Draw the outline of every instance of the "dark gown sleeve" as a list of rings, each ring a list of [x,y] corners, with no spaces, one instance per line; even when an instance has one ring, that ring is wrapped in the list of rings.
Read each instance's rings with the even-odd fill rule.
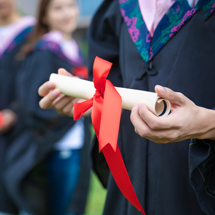
[[[27,109],[27,114],[31,116],[31,120],[42,120],[45,122],[50,120],[60,115],[58,112],[53,109],[48,110],[44,110],[39,107],[39,102],[41,98],[38,94],[38,89],[44,82],[48,81],[51,73],[57,73],[58,68],[64,67],[60,63],[56,61],[58,59],[50,52],[45,50],[41,51],[42,50],[36,50],[29,55],[24,61],[20,69],[18,80],[17,89],[19,93],[19,97],[21,104],[26,111]]]
[[[16,46],[9,52],[0,59],[0,110],[6,109],[10,109],[16,113],[19,120],[22,117],[19,115],[18,108],[18,104],[16,101],[16,92],[15,85],[18,71],[19,71],[21,64],[21,62],[16,59],[16,57],[22,46],[26,41],[26,39]],[[9,142],[20,132],[24,129],[24,125],[25,124],[21,123],[22,119],[19,124],[19,126],[17,126],[1,136]]]
[[[114,0],[105,0],[100,7],[94,16],[88,34],[89,53],[88,58],[89,77],[92,81],[93,75],[92,69],[94,60],[96,56],[109,61],[113,63],[113,66],[109,74],[108,78],[112,83],[113,85],[118,86],[122,86],[122,78],[120,73],[119,64],[119,43],[118,39],[119,37],[120,27],[122,20],[119,8],[118,1]],[[95,172],[105,188],[107,184],[109,173],[109,169],[102,153],[99,153],[98,146],[98,141],[95,136],[92,146],[92,167]]]
[[[17,73],[19,70],[21,63],[20,61],[16,59],[18,53],[23,44],[27,41],[25,40],[20,43],[21,44],[16,45],[13,49],[2,57],[0,59],[0,109],[6,109],[14,106],[13,103],[15,99],[16,94],[15,91],[15,82]]]
[[[44,82],[48,81],[51,73],[57,73],[59,68],[64,68],[69,71],[71,71],[72,67],[69,63],[47,50],[36,50],[29,55],[23,62],[17,79],[17,100],[19,104],[19,110],[27,126],[32,129],[34,137],[41,146],[38,148],[44,149],[43,144],[47,146],[52,145],[56,142],[72,127],[74,123],[73,119],[59,113],[53,109],[44,110],[40,108],[39,103],[41,98],[38,94],[38,89]],[[38,154],[44,154],[39,152]]]
[[[191,142],[189,149],[189,167],[190,183],[197,195],[198,200],[200,204],[200,207],[208,214],[215,214],[215,141],[209,140],[203,140],[193,139]]]

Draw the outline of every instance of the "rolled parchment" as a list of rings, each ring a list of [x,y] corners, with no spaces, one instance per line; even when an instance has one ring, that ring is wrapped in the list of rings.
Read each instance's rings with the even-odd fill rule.
[[[121,96],[122,98],[122,108],[128,110],[133,110],[131,109],[141,103],[145,103],[146,104],[150,111],[158,116],[165,116],[169,114],[171,106],[169,101],[158,97],[157,93],[138,90],[124,88],[116,87],[115,88]],[[94,83],[90,81],[85,80],[73,77],[71,77],[55,74],[51,74],[51,75],[49,80],[55,83],[57,88],[64,94],[70,96],[79,98],[87,100],[91,99],[95,93]]]

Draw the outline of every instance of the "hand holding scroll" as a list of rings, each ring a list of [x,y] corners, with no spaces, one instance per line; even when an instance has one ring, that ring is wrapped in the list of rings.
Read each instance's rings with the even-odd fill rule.
[[[73,116],[74,104],[75,103],[84,101],[81,99],[69,96],[62,94],[60,90],[56,88],[56,84],[50,81],[48,81],[42,85],[39,89],[38,92],[41,97],[43,97],[41,100],[39,104],[42,109],[55,109],[59,112],[66,115],[71,116],[69,117]],[[68,72],[64,69],[59,69],[58,73],[61,75],[71,77],[75,77]],[[86,115],[90,115],[89,111]]]
[[[158,96],[169,100],[171,104],[171,114],[167,116],[163,117],[158,117],[151,113],[148,109],[146,105],[141,104],[137,107],[133,108],[131,115],[131,120],[135,128],[136,133],[145,138],[157,143],[166,143],[182,141],[182,140],[195,138],[200,139],[210,139],[215,140],[215,111],[200,107],[197,106],[190,100],[182,94],[160,86],[156,86],[155,91],[157,92]]]

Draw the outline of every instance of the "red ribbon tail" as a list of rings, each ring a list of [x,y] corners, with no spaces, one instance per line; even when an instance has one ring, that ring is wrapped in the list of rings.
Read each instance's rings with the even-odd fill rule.
[[[0,126],[1,128],[4,124],[4,120],[2,115],[0,111]]]
[[[119,149],[118,144],[117,146],[116,153],[113,149],[110,144],[107,144],[102,150],[108,165],[115,181],[118,187],[127,200],[135,207],[145,215],[146,215],[136,195],[131,182],[128,174],[123,160]]]
[[[111,63],[97,57],[95,60],[93,67],[94,85],[96,89],[96,93],[92,99],[83,103],[75,104],[74,111],[74,118],[75,120],[81,117],[83,113],[93,105],[93,109],[91,114],[93,126],[99,142],[99,151],[103,150],[102,151],[104,155],[114,179],[121,192],[130,203],[145,215],[145,213],[137,197],[128,174],[120,151],[117,142],[121,115],[122,101],[121,97],[113,86],[110,81],[106,80],[112,65]]]
[[[99,134],[99,150],[102,150],[111,172],[116,183],[118,187],[127,200],[135,207],[145,215],[145,213],[138,199],[134,190],[128,174],[120,151],[117,142],[120,123],[121,113],[122,101],[121,97],[113,86],[110,81],[106,80],[106,84],[105,88],[103,104],[101,115],[100,127]]]
[[[86,111],[92,107],[93,103],[93,98],[90,98],[92,99],[79,103],[75,103],[74,106],[74,113],[73,118],[74,120],[78,120]]]

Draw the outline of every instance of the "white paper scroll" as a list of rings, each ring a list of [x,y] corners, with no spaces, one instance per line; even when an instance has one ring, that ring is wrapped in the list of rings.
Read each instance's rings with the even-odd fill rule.
[[[171,106],[169,101],[158,97],[157,93],[137,90],[124,88],[115,87],[119,94],[121,95],[122,99],[122,109],[133,110],[131,109],[141,103],[145,103],[151,112],[152,112],[158,116],[163,115],[161,116],[165,116],[169,114]],[[91,99],[95,93],[94,83],[90,81],[83,80],[78,78],[72,77],[62,76],[64,75],[51,74],[50,78],[50,82],[51,81],[55,83],[57,88],[64,94],[70,96],[79,98],[87,100]]]

